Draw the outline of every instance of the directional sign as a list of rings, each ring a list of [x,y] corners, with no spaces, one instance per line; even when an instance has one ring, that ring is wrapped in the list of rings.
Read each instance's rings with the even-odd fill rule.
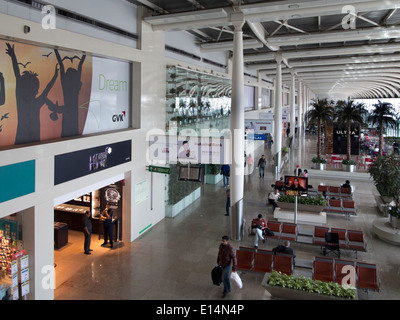
[[[149,172],[152,172],[166,174],[170,174],[171,171],[170,168],[154,166],[149,166],[148,168]]]
[[[265,134],[247,134],[247,140],[267,140],[267,135]]]

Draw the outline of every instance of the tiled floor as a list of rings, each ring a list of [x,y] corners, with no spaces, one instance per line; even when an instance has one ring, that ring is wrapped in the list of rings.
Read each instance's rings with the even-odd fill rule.
[[[70,244],[55,253],[56,273],[55,300],[71,299],[73,300],[102,299],[207,300],[222,299],[222,288],[212,284],[210,273],[215,264],[221,236],[230,233],[229,217],[224,216],[225,210],[225,190],[221,183],[217,185],[203,185],[202,197],[175,218],[166,218],[138,239],[131,243],[122,243],[119,248],[111,250],[105,247],[99,247],[102,241],[97,240],[97,235],[93,235],[93,254],[89,256],[83,254],[83,234],[70,232]],[[373,194],[377,193],[371,181],[355,180],[350,178],[355,194],[355,200],[358,207],[358,215],[349,220],[340,215],[329,214],[327,218],[327,226],[364,230],[368,245],[367,252],[358,254],[358,260],[377,264],[378,274],[381,281],[381,293],[369,293],[369,299],[400,299],[400,247],[385,243],[376,237],[371,230],[372,221],[380,216],[376,208]],[[271,165],[264,179],[259,179],[257,171],[245,177],[244,216],[248,223],[260,213],[267,219],[273,219],[273,215],[266,210],[265,203],[266,197],[276,177]],[[241,276],[243,281],[243,289],[232,288],[232,292],[224,299],[253,300],[271,299],[270,295],[261,285],[263,275],[247,273]],[[291,174],[298,163],[303,168],[310,168],[310,160],[315,154],[315,136],[306,136],[302,141],[300,150],[297,145],[292,150],[289,162],[281,174]],[[298,259],[311,259],[320,253],[320,248],[309,245],[292,243]],[[335,179],[331,177],[317,178],[309,176],[309,184],[316,185],[322,182],[326,184],[343,184],[343,178]],[[240,242],[230,241],[236,249],[239,245],[253,246],[253,238],[247,235]],[[344,250],[341,258],[355,260],[355,254]],[[259,247],[270,249],[277,245],[275,241],[268,241]],[[258,150],[255,160],[263,152],[270,161],[270,150]],[[311,226],[301,226],[304,231]],[[361,294],[360,298],[365,300],[365,295]]]

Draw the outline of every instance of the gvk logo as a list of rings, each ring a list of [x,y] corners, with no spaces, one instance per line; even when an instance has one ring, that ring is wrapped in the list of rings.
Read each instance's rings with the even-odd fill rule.
[[[112,121],[115,122],[123,122],[125,118],[126,114],[125,110],[124,112],[123,110],[121,114],[114,114],[112,117]]]

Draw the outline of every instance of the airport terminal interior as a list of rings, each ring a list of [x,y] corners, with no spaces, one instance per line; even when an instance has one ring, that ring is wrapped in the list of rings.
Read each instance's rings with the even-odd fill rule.
[[[222,286],[213,285],[211,279],[211,270],[216,264],[217,255],[222,236],[230,233],[230,224],[229,217],[225,216],[226,191],[222,181],[216,185],[204,185],[204,195],[175,218],[163,220],[147,233],[132,243],[125,243],[117,250],[101,247],[102,240],[93,242],[93,255],[81,257],[82,236],[79,232],[69,245],[55,254],[58,261],[56,299],[76,299],[81,300],[108,299],[203,300],[222,299]],[[341,259],[377,264],[381,292],[366,292],[359,289],[359,299],[396,300],[400,299],[398,278],[400,259],[398,246],[383,241],[374,234],[371,228],[373,221],[382,217],[377,210],[374,196],[377,192],[370,178],[344,175],[337,169],[332,169],[324,176],[309,174],[309,183],[314,187],[320,184],[340,186],[349,178],[359,213],[349,219],[344,214],[328,214],[326,225],[330,227],[360,230],[364,232],[368,251],[357,253],[357,259],[354,251],[341,250]],[[275,220],[271,211],[266,208],[266,199],[276,178],[271,166],[270,149],[259,150],[255,158],[259,158],[262,153],[266,153],[268,169],[264,179],[260,178],[258,170],[253,167],[252,173],[245,176],[245,188],[244,217],[246,221],[246,233],[241,241],[231,241],[232,246],[237,249],[241,246],[254,248],[254,236],[248,234],[249,223],[260,214],[268,221]],[[241,300],[269,300],[273,297],[261,286],[264,274],[260,273],[244,272],[241,276],[244,286],[240,289],[233,286],[232,293],[224,299]],[[315,151],[315,135],[305,135],[300,157],[296,146],[292,157],[281,174],[291,174],[295,167],[299,164],[310,172],[318,172],[303,164],[309,162]],[[302,275],[311,277],[312,269],[310,264],[315,256],[323,256],[319,246],[292,242],[290,246],[294,249],[298,262],[304,260],[303,266],[294,270]],[[279,241],[269,238],[265,244],[260,242],[259,249],[271,250],[278,245]],[[299,233],[312,234],[313,225],[300,225]]]
[[[400,157],[400,31],[399,1],[365,0],[219,0],[87,0],[79,2],[63,0],[0,0],[0,300],[255,300],[302,300],[327,299],[400,300]],[[224,284],[215,285],[213,275],[222,238],[227,235],[236,255],[241,286],[233,282],[229,293],[223,293]],[[257,243],[254,221],[260,214],[274,233]],[[267,199],[276,189],[280,195],[276,209]],[[226,185],[221,166],[230,164],[230,180]],[[294,255],[273,250],[287,243]],[[267,163],[263,175],[258,160],[264,155]],[[299,290],[287,288],[287,282]],[[346,266],[346,283],[342,278]]]

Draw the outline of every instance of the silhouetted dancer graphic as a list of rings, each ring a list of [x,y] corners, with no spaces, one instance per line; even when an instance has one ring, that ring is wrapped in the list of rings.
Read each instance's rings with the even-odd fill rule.
[[[64,102],[64,106],[58,106],[58,101],[54,104],[49,101],[47,101],[49,108],[53,112],[49,117],[54,121],[58,119],[57,113],[62,113],[62,131],[61,136],[64,137],[79,135],[79,95],[82,85],[81,78],[82,68],[87,55],[83,55],[80,59],[78,56],[61,58],[57,48],[54,51],[60,66],[60,75],[63,92]],[[65,68],[63,62],[66,58],[72,61],[76,58],[80,60],[79,65],[77,69],[69,68],[65,72]]]
[[[3,74],[0,71],[0,106],[4,105],[5,103],[5,82]]]
[[[16,96],[17,111],[18,117],[17,131],[15,140],[15,144],[28,143],[26,142],[40,141],[40,110],[46,101],[49,92],[53,86],[58,75],[58,69],[56,64],[54,75],[42,93],[37,97],[40,85],[40,82],[37,74],[31,71],[24,71],[21,76],[18,62],[14,50],[14,45],[12,46],[8,43],[6,43],[7,47],[6,52],[11,58],[16,79],[16,88],[15,92]]]

